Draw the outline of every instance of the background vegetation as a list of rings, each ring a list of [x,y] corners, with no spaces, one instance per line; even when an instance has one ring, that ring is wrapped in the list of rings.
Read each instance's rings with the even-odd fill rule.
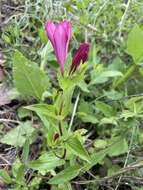
[[[143,161],[142,157],[143,151],[143,130],[142,126],[143,108],[143,69],[142,65],[143,51],[143,10],[143,4],[142,0],[27,0],[1,0],[0,29],[0,134],[0,189],[19,190],[42,190],[46,189],[59,190],[83,189],[94,190],[108,190],[112,189],[119,190],[143,190]],[[71,21],[73,30],[73,35],[70,45],[70,51],[69,55],[72,55],[81,42],[90,42],[91,48],[88,62],[76,73],[75,77],[69,80],[63,80],[59,77],[58,70],[59,69],[51,46],[44,31],[44,23],[50,19],[56,21],[67,19]],[[58,109],[61,95],[61,89],[67,91],[65,94],[68,103],[64,113],[59,117],[54,115],[53,107],[45,107],[46,104],[54,105]],[[55,140],[52,138],[59,138],[56,126],[61,119],[64,132],[63,138]],[[67,155],[66,159],[60,158],[52,153],[61,154],[61,147],[67,148]],[[74,86],[73,98],[69,97],[71,92],[67,90]],[[44,107],[33,106],[44,102]],[[69,125],[72,130],[69,135],[67,132]],[[28,81],[28,76],[32,82],[32,88]],[[71,141],[65,141],[68,137]],[[38,94],[33,89],[38,90]],[[31,66],[27,67],[28,62]],[[65,117],[63,121],[61,117]]]

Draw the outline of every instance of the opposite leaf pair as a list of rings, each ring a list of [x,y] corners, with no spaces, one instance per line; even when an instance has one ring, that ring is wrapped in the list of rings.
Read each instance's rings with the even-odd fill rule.
[[[57,60],[60,66],[61,72],[63,75],[64,73],[64,65],[66,61],[68,52],[68,48],[70,40],[72,35],[71,34],[72,27],[70,22],[65,20],[65,21],[62,22],[58,24],[51,21],[48,21],[46,24],[45,29],[48,37],[51,42],[54,49]],[[74,55],[70,69],[70,73],[73,73],[80,64],[80,63],[84,63],[87,60],[88,56],[89,49],[90,47],[88,43],[82,43],[79,48]]]

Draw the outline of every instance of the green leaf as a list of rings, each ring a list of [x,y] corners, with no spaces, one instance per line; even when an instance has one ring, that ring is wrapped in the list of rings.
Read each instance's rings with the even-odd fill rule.
[[[22,119],[29,116],[31,113],[31,111],[24,108],[25,107],[20,107],[19,109],[18,107],[17,113],[18,111],[18,116],[21,120]]]
[[[111,100],[118,100],[122,98],[123,96],[123,92],[120,92],[113,90],[109,91],[104,91],[104,95],[107,96],[108,99]]]
[[[130,110],[123,110],[121,114],[120,113],[120,118],[124,118],[124,120],[127,120],[128,118],[132,118],[138,115],[137,114],[137,113],[129,111]]]
[[[39,176],[37,177],[32,178],[32,179],[28,185],[29,189],[31,189],[31,186],[33,190],[37,190],[37,189],[39,186],[42,180],[42,177]]]
[[[113,89],[115,89],[122,84],[126,82],[129,78],[130,77],[132,76],[135,71],[138,67],[138,65],[133,63],[132,65],[131,63],[131,67],[130,65],[124,75],[113,83],[112,88]]]
[[[29,152],[29,144],[30,146],[29,138],[27,138],[24,144],[23,149],[22,156],[22,160],[24,164],[27,164]]]
[[[106,71],[103,71],[96,74],[96,70],[94,74],[93,72],[92,80],[90,84],[91,85],[95,84],[99,84],[107,82],[109,79],[110,78],[118,77],[119,76],[123,76],[123,75],[120,71],[114,70],[110,70]]]
[[[108,148],[107,148],[103,150],[96,152],[98,151],[93,152],[93,154],[91,156],[91,163],[86,163],[84,167],[84,172],[87,171],[95,165],[99,163],[100,165],[102,163],[104,159],[107,154],[108,150]]]
[[[43,152],[42,156],[41,156],[36,160],[32,161],[28,163],[28,167],[33,169],[35,170],[39,170],[40,173],[44,174],[46,172],[50,171],[50,170],[55,168],[55,167],[63,165],[65,162],[64,160],[57,157],[55,155],[53,152],[49,152],[47,153],[48,152],[44,153]]]
[[[139,96],[131,98],[125,102],[126,107],[130,108],[130,107],[135,105],[135,103],[140,102],[142,101],[143,97],[143,96]]]
[[[85,114],[89,115],[93,114],[93,107],[89,102],[85,101],[82,99],[80,102],[80,104],[78,108],[78,111],[82,113],[87,113]]]
[[[116,113],[114,109],[112,109],[114,108],[109,105],[99,101],[94,102],[96,103],[96,109],[100,110],[106,117],[110,117],[115,115]]]
[[[33,105],[27,106],[24,108],[31,110],[31,111],[35,111],[38,115],[40,114],[48,116],[54,119],[61,120],[64,118],[60,115],[56,115],[56,110],[54,106],[53,105],[43,104],[35,104]]]
[[[112,63],[108,65],[108,70],[113,70],[114,72],[114,70],[118,71],[123,72],[125,71],[126,65],[121,59],[119,56],[117,56],[113,59]]]
[[[22,147],[24,144],[27,138],[27,137],[31,137],[33,133],[35,130],[31,125],[31,123],[29,122],[25,122],[27,123],[21,123],[19,126],[12,129],[3,136],[0,140],[1,143],[11,145],[16,147],[18,146]],[[32,142],[32,139],[31,140]]]
[[[48,41],[48,39],[46,33],[44,29],[44,27],[42,27],[38,29],[38,34],[42,43],[46,44]]]
[[[14,162],[12,166],[12,175],[16,178],[19,168],[23,165],[22,164],[21,162],[18,157]]]
[[[113,164],[109,167],[107,168],[109,168],[108,171],[108,176],[110,176],[114,175],[114,173],[118,172],[121,168],[117,165],[113,165]]]
[[[88,162],[90,162],[90,157],[88,153],[85,149],[81,143],[78,139],[77,137],[71,137],[66,141],[66,145],[69,150],[74,154],[77,156],[78,156],[82,159]]]
[[[48,183],[53,184],[62,184],[69,181],[74,178],[79,174],[81,168],[79,167],[81,166],[71,166],[69,167],[68,167],[64,170],[59,173],[48,181],[50,182]]]
[[[128,150],[128,145],[126,140],[124,139],[115,139],[115,142],[112,142],[111,147],[108,148],[108,155],[111,156],[116,156],[126,153]]]
[[[94,143],[94,147],[97,148],[105,148],[107,145],[107,141],[102,139],[97,139]]]
[[[8,173],[6,173],[8,172],[3,169],[0,169],[0,176],[5,183],[9,184],[13,181],[12,180]]]
[[[87,68],[87,65],[85,64],[84,64],[80,65],[81,66],[77,69],[80,69],[76,71],[76,73],[70,76],[69,77],[69,73],[68,76],[64,76],[64,77],[60,75],[58,77],[59,85],[63,90],[64,91],[71,89],[72,89],[77,85],[79,85],[81,81],[83,81],[85,76],[85,72]]]
[[[73,189],[70,183],[65,183],[63,184],[59,184],[57,189],[54,189],[54,188],[50,190],[73,190]]]
[[[80,89],[84,92],[89,93],[90,91],[88,89],[88,85],[84,82],[86,81],[81,81],[78,85]]]
[[[79,118],[81,118],[84,123],[90,123],[95,124],[99,122],[97,118],[95,117],[96,116],[91,114],[93,113],[87,114],[83,112],[78,112],[77,114]]]
[[[118,125],[117,120],[117,118],[115,117],[109,117],[107,118],[105,117],[100,120],[100,125],[111,124],[112,125],[116,125],[117,126]]]
[[[74,76],[71,78],[72,77],[59,78],[59,84],[61,88],[65,91],[70,88],[73,88],[80,83],[81,80],[83,80],[83,77],[81,76]]]
[[[41,59],[41,65],[40,66],[41,70],[44,70],[44,66],[45,66],[48,60],[48,56],[53,50],[53,48],[49,40],[48,43],[41,49],[39,55],[40,53]]]
[[[61,106],[62,102],[63,100],[63,106],[61,114],[64,118],[68,115],[72,108],[72,101],[73,91],[75,91],[71,88],[69,89],[67,89],[67,90],[63,92],[61,99],[61,101],[59,101]],[[59,107],[58,108],[59,110]]]
[[[123,75],[120,71],[114,70],[111,70],[107,71],[102,72],[102,74],[100,74],[104,77],[112,77],[123,76]],[[100,76],[100,77],[101,77],[102,76]]]
[[[44,72],[40,70],[40,69],[36,64],[31,62],[27,59],[18,51],[16,51],[14,55],[13,62],[13,73],[14,81],[15,85],[18,90],[22,95],[31,96],[36,97],[34,98],[41,99],[42,97],[42,95],[47,88],[48,86],[48,81],[46,76]]]
[[[142,59],[143,53],[143,32],[137,24],[136,24],[131,31],[128,36],[127,45],[127,49],[128,53],[132,56],[136,64],[140,59],[141,57]]]
[[[141,76],[143,76],[143,68],[139,68],[139,73],[140,71]]]
[[[24,178],[25,174],[25,167],[26,166],[22,165],[18,168],[16,176],[16,181],[17,183],[22,185],[26,185],[25,182],[25,176]]]
[[[94,113],[93,105],[88,102],[87,102],[83,100],[81,100],[80,105],[79,105],[77,114],[79,118],[81,118],[82,121],[86,123],[88,122],[91,123],[95,124],[99,122]]]
[[[84,168],[84,172],[87,171],[95,165],[99,163],[100,164],[101,164],[106,156],[107,155],[112,156],[116,156],[126,153],[128,150],[128,145],[125,139],[121,139],[117,138],[113,140],[109,140],[111,141],[111,145],[108,147],[104,149],[97,152],[96,150],[93,154],[92,152],[91,158],[91,162],[90,164],[88,163],[85,164]]]

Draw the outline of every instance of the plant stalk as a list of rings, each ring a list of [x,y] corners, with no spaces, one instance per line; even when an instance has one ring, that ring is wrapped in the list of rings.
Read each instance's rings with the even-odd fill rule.
[[[131,76],[138,66],[137,64],[134,64],[130,66],[130,67],[125,74],[125,75],[118,80],[116,80],[118,81],[114,83],[112,87],[112,89],[116,89],[118,87],[122,84]]]

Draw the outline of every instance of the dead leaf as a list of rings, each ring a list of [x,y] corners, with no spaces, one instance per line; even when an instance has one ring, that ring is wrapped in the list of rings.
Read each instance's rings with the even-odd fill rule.
[[[8,87],[4,85],[3,85],[1,86],[0,87],[0,106],[8,104],[19,95],[17,91],[15,90],[17,89],[12,88],[14,89],[11,89]]]
[[[5,73],[3,67],[0,66],[0,82],[4,80],[5,76]]]
[[[1,51],[0,54],[0,66],[4,66],[4,63],[7,61],[3,58],[5,57],[3,55]]]
[[[0,82],[4,80],[5,76],[4,66],[5,60],[3,55],[1,51],[0,53]]]
[[[7,186],[3,181],[1,177],[0,178],[0,190],[7,190],[6,186],[7,188]]]
[[[12,101],[11,100],[8,93],[8,89],[6,87],[2,86],[1,88],[0,86],[0,106],[8,104]]]

